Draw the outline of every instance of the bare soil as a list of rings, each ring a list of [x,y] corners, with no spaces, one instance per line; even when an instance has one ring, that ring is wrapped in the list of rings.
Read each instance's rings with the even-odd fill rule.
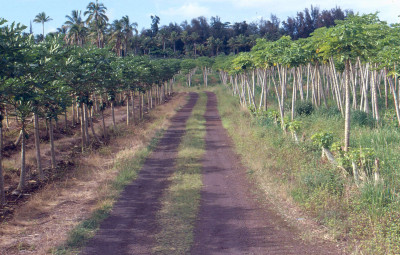
[[[53,182],[63,178],[65,174],[69,172],[76,167],[77,161],[82,155],[81,148],[80,125],[72,122],[69,117],[68,124],[68,130],[64,128],[65,124],[63,116],[54,129],[55,149],[57,165],[56,169],[51,168],[51,151],[49,140],[49,136],[44,123],[41,120],[40,125],[39,136],[41,141],[40,145],[42,166],[45,176],[45,180],[40,182],[37,170],[34,139],[33,132],[33,123],[28,123],[27,130],[29,137],[26,146],[26,164],[27,168],[26,183],[26,187],[23,194],[16,196],[11,193],[18,187],[20,171],[20,153],[21,145],[15,146],[14,143],[19,134],[20,128],[20,123],[16,122],[14,118],[10,120],[10,126],[6,130],[4,137],[3,158],[6,199],[7,203],[5,207],[0,207],[0,223],[11,219],[20,205],[28,201],[32,195]],[[126,121],[126,106],[115,107],[115,120],[117,124]],[[93,117],[93,123],[96,134],[100,136],[102,132],[101,116]],[[112,127],[112,119],[111,110],[108,109],[104,113],[106,127]],[[98,149],[101,145],[96,143],[91,136],[91,149]],[[138,104],[138,99],[135,97],[135,113],[137,118],[139,113]],[[147,105],[144,110],[148,112]],[[105,143],[110,142],[103,139]]]
[[[222,125],[217,107],[217,99],[214,93],[208,93],[207,109],[205,114],[206,124],[206,153],[203,160],[203,187],[201,193],[201,199],[200,210],[195,230],[195,236],[191,254],[304,254],[343,254],[333,243],[320,240],[312,240],[312,242],[306,242],[300,239],[301,231],[289,225],[279,214],[272,210],[267,201],[257,201],[257,196],[248,181],[245,167],[241,164],[240,159],[233,151],[232,142]]]
[[[127,186],[114,206],[110,216],[102,223],[99,230],[93,239],[89,241],[88,245],[84,248],[83,253],[88,255],[101,254],[152,254],[152,249],[155,245],[155,240],[154,236],[158,230],[156,218],[156,213],[161,207],[161,203],[160,199],[164,190],[168,187],[169,183],[168,179],[174,170],[175,160],[177,156],[177,150],[186,129],[186,122],[190,115],[198,97],[197,93],[190,93],[190,97],[188,102],[171,120],[171,124],[154,151],[145,162],[136,180],[131,184]]]

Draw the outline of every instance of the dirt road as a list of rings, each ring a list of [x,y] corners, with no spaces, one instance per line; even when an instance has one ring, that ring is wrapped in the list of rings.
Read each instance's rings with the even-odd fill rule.
[[[203,161],[203,187],[201,193],[201,199],[200,210],[194,233],[194,243],[191,250],[191,254],[313,254],[342,254],[333,244],[320,242],[306,243],[299,238],[299,231],[291,227],[275,212],[268,208],[268,202],[261,203],[257,201],[251,186],[246,177],[246,170],[233,150],[233,145],[225,130],[222,126],[217,107],[217,99],[215,93],[207,93],[208,99],[205,116],[206,122],[206,151]],[[111,215],[101,226],[100,230],[84,250],[83,254],[151,254],[155,244],[154,237],[158,230],[156,222],[156,214],[160,207],[160,199],[163,191],[170,185],[167,180],[174,170],[174,161],[177,155],[177,149],[185,130],[185,124],[197,100],[197,94],[191,92],[189,101],[183,109],[179,111],[172,121],[171,126],[165,134],[156,150],[145,163],[136,181],[127,187],[120,199],[115,205]]]
[[[321,243],[313,244],[307,244],[299,240],[297,231],[288,227],[284,220],[272,211],[268,210],[268,205],[261,205],[257,202],[254,194],[249,190],[250,185],[247,180],[245,170],[237,156],[232,149],[232,143],[221,123],[217,107],[217,99],[214,93],[208,93],[207,109],[205,114],[206,124],[206,152],[203,162],[203,188],[201,192],[201,200],[200,211],[195,232],[195,239],[191,254],[273,254],[340,254],[335,246]]]
[[[154,244],[154,235],[157,231],[156,218],[156,213],[160,208],[160,198],[164,190],[168,185],[168,177],[172,174],[174,167],[174,161],[177,155],[177,150],[181,139],[185,132],[186,126],[186,122],[189,117],[198,97],[197,93],[190,93],[190,97],[188,102],[171,120],[171,125],[164,135],[161,139],[156,149],[146,161],[136,180],[132,184],[127,186],[118,201],[114,206],[111,215],[101,224],[100,229],[84,250],[82,254],[92,255],[99,254],[103,255],[110,254],[150,254]]]

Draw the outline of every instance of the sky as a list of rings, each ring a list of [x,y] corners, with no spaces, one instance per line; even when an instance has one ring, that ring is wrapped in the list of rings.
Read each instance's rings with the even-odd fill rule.
[[[379,12],[379,17],[390,24],[400,22],[400,0],[279,0],[169,0],[144,0],[140,1],[136,0],[98,0],[107,7],[107,14],[110,20],[119,19],[124,15],[128,15],[131,21],[138,23],[139,30],[150,27],[151,21],[150,16],[155,15],[159,16],[161,25],[166,25],[172,22],[180,24],[187,19],[189,23],[192,18],[204,16],[208,19],[213,16],[219,16],[223,22],[239,22],[244,21],[251,22],[259,20],[262,18],[268,19],[272,13],[282,20],[284,20],[289,16],[295,16],[297,12],[304,10],[312,5],[321,9],[329,9],[339,6],[344,10],[350,9],[361,14]],[[80,0],[0,0],[0,17],[4,18],[10,22],[16,21],[29,27],[30,21],[34,19],[37,14],[44,11],[52,20],[45,24],[45,33],[53,32],[65,22],[65,16],[70,15],[72,10],[80,10],[85,11],[86,7],[90,1]],[[42,25],[33,23],[33,32],[36,34],[42,33]]]

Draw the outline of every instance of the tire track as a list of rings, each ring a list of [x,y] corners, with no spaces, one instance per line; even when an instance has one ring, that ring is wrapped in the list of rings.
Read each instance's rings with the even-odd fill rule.
[[[232,149],[232,143],[221,123],[217,107],[217,99],[215,94],[208,92],[207,110],[205,114],[206,124],[206,151],[203,161],[203,187],[201,193],[200,211],[194,234],[194,244],[191,251],[192,255],[207,254],[335,254],[341,254],[334,245],[319,242],[314,244],[306,243],[299,239],[299,233],[294,229],[289,227],[279,215],[268,208],[268,204],[262,205],[258,202],[250,189],[251,185],[246,178],[245,169],[241,164],[239,159]]]
[[[110,215],[101,225],[99,230],[94,237],[83,250],[83,254],[91,255],[100,254],[151,254],[151,251],[155,244],[154,236],[158,230],[156,219],[156,214],[161,206],[160,199],[164,190],[169,185],[168,178],[173,172],[178,147],[186,129],[186,121],[190,116],[193,108],[197,101],[198,97],[198,93],[190,93],[188,102],[171,120],[171,124],[168,129],[152,154],[145,162],[136,180],[131,184],[126,187],[118,201],[116,202]]]

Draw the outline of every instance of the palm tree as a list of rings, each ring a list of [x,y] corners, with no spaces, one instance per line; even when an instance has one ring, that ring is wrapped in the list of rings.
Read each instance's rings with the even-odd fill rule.
[[[62,27],[57,28],[57,34],[66,34],[68,29],[68,27],[64,25],[60,26]]]
[[[175,31],[173,31],[170,35],[170,40],[173,45],[174,54],[176,51],[176,41],[178,40],[179,36],[177,32]]]
[[[53,19],[48,16],[47,16],[45,12],[42,12],[36,15],[34,20],[32,20],[36,23],[40,23],[42,24],[43,32],[43,40],[45,36],[44,35],[44,23],[48,22],[52,20]]]
[[[92,2],[89,3],[87,7],[87,11],[84,12],[84,16],[88,15],[86,22],[88,24],[93,23],[93,26],[97,33],[97,45],[100,49],[101,45],[101,38],[100,34],[101,32],[101,28],[104,28],[106,23],[108,22],[108,18],[105,13],[107,9],[101,2],[99,5],[98,0],[96,0],[96,3]]]
[[[190,35],[189,37],[188,31],[183,31],[181,35],[181,40],[182,40],[184,44],[185,54],[188,54],[189,52],[189,44],[188,46],[190,39]]]
[[[134,49],[134,53],[136,56],[138,48],[140,48],[141,44],[141,40],[139,36],[138,35],[134,35],[131,39],[130,37],[129,44],[132,49]]]
[[[238,47],[238,43],[236,39],[236,37],[231,37],[228,41],[228,47],[229,45],[231,52],[232,50],[235,55],[237,52]]]
[[[138,28],[137,30],[138,25],[136,22],[132,23],[130,23],[129,17],[126,15],[122,17],[120,21],[122,25],[122,29],[124,40],[124,55],[128,54],[127,53],[127,48],[129,39],[133,37],[133,33],[134,31],[137,36],[138,32]]]
[[[81,15],[81,11],[75,10],[74,9],[71,13],[71,16],[67,15],[64,17],[68,20],[65,22],[65,26],[66,25],[69,27],[74,26],[72,25],[76,24],[84,26],[84,22]]]
[[[81,46],[84,44],[88,29],[84,26],[80,26],[76,24],[74,24],[69,30],[67,37],[68,40],[67,40],[69,44],[75,44]]]
[[[212,36],[210,36],[207,40],[207,46],[209,50],[210,51],[212,56],[214,56],[214,49],[216,45],[216,41],[214,37]]]
[[[164,28],[158,31],[157,36],[162,46],[164,52],[166,48],[166,43],[168,36],[168,31]]]
[[[71,44],[76,44],[82,46],[84,41],[84,39],[87,33],[87,29],[82,18],[81,11],[75,10],[71,11],[71,16],[67,15],[65,16],[67,20],[64,24],[66,25],[69,30],[68,29],[67,41]]]
[[[218,57],[219,50],[223,45],[223,41],[221,39],[217,38],[215,41],[216,50],[216,54]]]
[[[193,32],[190,36],[191,40],[193,41],[194,49],[194,56],[196,59],[197,51],[197,41],[200,37],[198,33],[197,32]]]
[[[122,55],[124,35],[123,29],[123,25],[121,20],[114,20],[110,27],[110,30],[109,35],[110,33],[109,44],[110,42],[113,46],[113,50],[114,49],[118,56],[120,56]]]

